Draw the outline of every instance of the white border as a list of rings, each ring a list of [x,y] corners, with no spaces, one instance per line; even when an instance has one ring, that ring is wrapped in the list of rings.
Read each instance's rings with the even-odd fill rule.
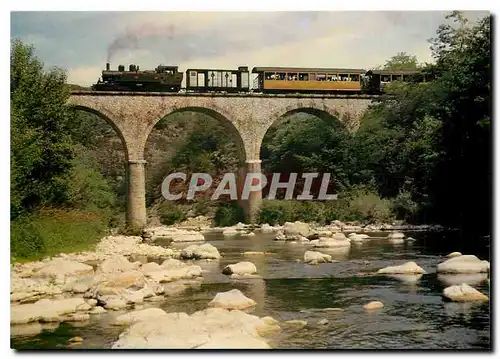
[[[3,119],[0,123],[1,129],[0,133],[4,138],[0,142],[1,149],[0,153],[3,158],[2,163],[9,163],[10,143],[8,118],[10,118],[7,85],[9,81],[7,77],[8,60],[7,55],[10,48],[10,11],[89,10],[109,11],[114,10],[165,10],[215,11],[242,10],[246,11],[319,10],[450,10],[454,9],[471,10],[491,10],[495,15],[498,2],[481,0],[469,1],[458,0],[450,1],[439,1],[431,0],[409,1],[377,0],[354,1],[310,0],[302,2],[257,0],[248,1],[220,0],[216,1],[196,0],[185,0],[176,2],[144,0],[140,1],[124,0],[116,1],[88,0],[84,2],[70,2],[59,0],[34,1],[18,0],[2,12],[1,24],[3,47],[5,51],[2,60],[3,64],[2,81],[4,93],[2,97],[4,114]],[[9,176],[5,173],[1,178],[2,200],[2,228],[5,234],[2,238],[4,246],[8,246],[9,210]],[[2,324],[2,351],[7,350],[8,357],[15,355],[10,349],[10,328],[5,318]],[[1,271],[2,283],[10,283],[10,269],[6,266],[10,261],[9,250],[3,250],[5,270]],[[6,314],[10,312],[10,303],[6,291],[2,298]],[[171,357],[190,356],[195,354],[159,353]],[[495,146],[495,168],[498,168],[499,160],[498,146]],[[494,253],[492,257],[492,262],[497,258],[498,244],[494,245]],[[438,353],[419,353],[418,356],[433,357]],[[500,223],[500,214],[495,212],[494,223]],[[346,357],[345,353],[330,353],[336,357]],[[498,94],[495,90],[493,104],[497,105]],[[493,280],[492,287],[496,287],[496,273],[492,275]],[[497,38],[498,32],[498,23],[495,29],[493,40]],[[496,343],[497,336],[494,331],[491,343]],[[143,354],[134,353],[127,356],[142,357]],[[499,194],[495,192],[495,204],[498,204]],[[103,353],[93,353],[93,357],[102,357]],[[499,74],[497,69],[494,80],[497,84]],[[494,128],[497,139],[499,129],[497,124]],[[249,355],[246,353],[229,353],[229,355]],[[300,356],[312,356],[313,354],[305,352]],[[492,271],[496,271],[496,263],[492,263]],[[25,357],[33,357],[37,354],[25,354]],[[348,355],[356,357],[362,355],[357,353]],[[62,357],[69,357],[69,354],[58,354]],[[266,356],[270,354],[259,353],[258,356]],[[495,67],[497,68],[497,58],[495,58]],[[4,166],[4,172],[7,172],[7,166]],[[495,310],[495,319],[499,310]],[[496,233],[491,237],[496,240]],[[492,327],[497,320],[492,320]],[[221,353],[214,353],[217,357]]]

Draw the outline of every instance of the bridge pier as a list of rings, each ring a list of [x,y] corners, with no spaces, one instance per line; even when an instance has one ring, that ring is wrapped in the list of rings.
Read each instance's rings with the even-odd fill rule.
[[[129,160],[127,172],[128,178],[128,187],[127,210],[127,225],[134,228],[142,228],[146,226],[147,221],[145,187],[145,168],[146,160]]]
[[[262,191],[253,191],[249,193],[248,200],[243,201],[245,202],[244,208],[247,218],[248,223],[256,223],[258,220],[259,212],[262,201]],[[246,165],[245,178],[247,173],[261,173],[261,160],[246,160]]]

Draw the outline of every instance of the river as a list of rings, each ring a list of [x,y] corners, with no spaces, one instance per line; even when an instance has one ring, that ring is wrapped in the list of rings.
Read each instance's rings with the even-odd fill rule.
[[[353,245],[349,250],[319,250],[333,255],[335,262],[311,266],[298,261],[310,247],[296,243],[273,241],[270,236],[263,235],[247,238],[222,239],[222,234],[208,236],[208,242],[217,247],[224,257],[219,261],[197,261],[206,271],[202,284],[188,289],[162,302],[148,303],[143,307],[158,306],[168,312],[182,311],[189,314],[206,308],[209,301],[219,292],[236,288],[259,303],[250,313],[260,316],[271,316],[281,322],[296,319],[306,320],[309,324],[304,328],[283,327],[282,332],[268,339],[274,348],[341,349],[490,349],[490,303],[459,303],[445,302],[441,296],[447,282],[454,279],[436,275],[436,267],[450,251],[460,251],[465,254],[474,254],[489,261],[489,244],[462,238],[457,234],[420,233],[405,233],[417,239],[411,243],[391,244],[384,239],[374,239]],[[53,349],[57,348],[96,349],[109,349],[123,328],[110,325],[113,318],[124,312],[109,312],[99,316],[91,316],[90,322],[54,325],[35,336],[11,335],[11,347],[17,349]],[[412,260],[428,272],[416,282],[406,282],[399,279],[374,274],[378,268],[404,263]],[[252,261],[256,266],[261,279],[233,280],[220,273],[224,266],[239,261]],[[383,301],[384,308],[369,312],[364,311],[362,305],[374,300]],[[484,281],[474,287],[489,296],[489,283]],[[83,342],[76,345],[69,344],[68,340],[75,336],[83,337]],[[270,252],[266,255],[243,256],[244,251]],[[328,319],[327,324],[317,324],[322,319]],[[343,310],[325,310],[325,308],[339,308]],[[470,248],[473,241],[476,249]]]

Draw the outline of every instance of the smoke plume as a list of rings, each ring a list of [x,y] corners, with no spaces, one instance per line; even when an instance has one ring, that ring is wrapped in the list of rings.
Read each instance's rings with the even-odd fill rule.
[[[175,32],[175,25],[169,25],[141,24],[143,25],[126,28],[125,32],[124,32],[119,35],[109,44],[107,54],[107,61],[109,64],[115,54],[121,51],[137,49],[141,48],[141,40],[147,37],[156,36],[165,36],[170,39],[173,39]]]

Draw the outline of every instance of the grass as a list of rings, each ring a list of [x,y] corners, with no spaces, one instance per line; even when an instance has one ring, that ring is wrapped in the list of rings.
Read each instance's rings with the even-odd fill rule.
[[[47,256],[53,256],[57,254],[83,251],[93,249],[98,242],[106,233],[109,221],[109,216],[106,212],[96,211],[75,211],[46,209],[29,216],[21,218],[11,222],[11,262],[21,262],[41,259]]]

